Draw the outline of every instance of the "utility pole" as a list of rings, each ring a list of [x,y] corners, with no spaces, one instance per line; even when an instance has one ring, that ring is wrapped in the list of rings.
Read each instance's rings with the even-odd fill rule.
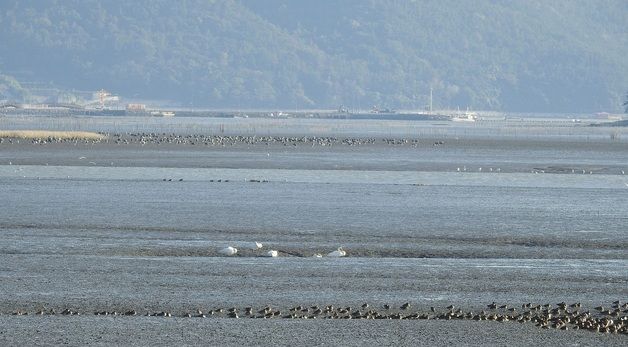
[[[433,110],[433,89],[434,88],[430,87],[430,101],[429,108],[430,114]]]

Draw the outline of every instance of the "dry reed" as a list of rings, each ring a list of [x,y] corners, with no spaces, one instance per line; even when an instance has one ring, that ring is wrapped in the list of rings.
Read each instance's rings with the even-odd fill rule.
[[[77,131],[54,131],[32,130],[0,130],[0,138],[36,139],[46,139],[48,138],[64,140],[72,139],[83,140],[101,140],[106,138],[106,136],[95,132]]]

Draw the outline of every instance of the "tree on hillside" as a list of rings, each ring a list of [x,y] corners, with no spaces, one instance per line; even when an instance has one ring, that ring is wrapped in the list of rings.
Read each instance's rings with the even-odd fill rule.
[[[623,104],[623,105],[625,108],[624,112],[627,113],[628,113],[628,91],[626,94],[625,100]]]
[[[6,75],[0,74],[0,100],[7,100],[15,102],[28,102],[31,96],[29,91],[21,86],[21,85],[15,78]]]

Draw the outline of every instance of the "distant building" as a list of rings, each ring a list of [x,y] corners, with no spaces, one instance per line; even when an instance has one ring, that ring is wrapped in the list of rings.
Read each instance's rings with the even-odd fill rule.
[[[129,112],[146,112],[146,105],[144,104],[135,103],[131,103],[126,105],[126,111]]]
[[[616,121],[623,120],[623,115],[619,114],[613,114],[605,112],[599,112],[601,113],[597,113],[596,116],[599,119],[606,119]]]

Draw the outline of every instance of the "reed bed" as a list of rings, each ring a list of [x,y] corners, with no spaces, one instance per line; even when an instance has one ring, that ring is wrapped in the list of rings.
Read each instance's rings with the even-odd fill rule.
[[[79,131],[57,131],[35,130],[0,130],[0,138],[36,139],[43,139],[50,138],[64,140],[69,140],[73,139],[82,140],[102,140],[106,138],[106,136],[95,132]]]

